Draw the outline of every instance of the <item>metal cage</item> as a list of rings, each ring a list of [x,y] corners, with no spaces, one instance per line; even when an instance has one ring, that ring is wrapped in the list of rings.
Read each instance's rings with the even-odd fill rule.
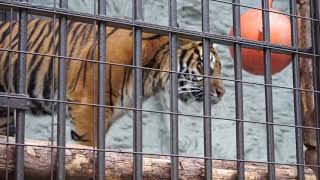
[[[209,0],[201,0],[202,8],[202,32],[179,28],[177,18],[177,0],[169,0],[169,26],[164,26],[143,22],[143,0],[133,0],[132,20],[106,16],[106,0],[98,0],[95,4],[96,12],[91,14],[76,12],[68,9],[68,0],[61,0],[52,7],[46,7],[29,3],[25,0],[15,1],[0,0],[0,7],[7,10],[0,14],[1,19],[18,20],[20,24],[19,39],[19,50],[0,48],[0,51],[9,51],[19,54],[19,69],[18,90],[16,94],[0,93],[0,106],[16,109],[16,137],[14,145],[16,146],[16,158],[15,179],[20,180],[24,179],[24,160],[25,136],[25,115],[28,102],[31,98],[27,96],[25,91],[26,67],[25,60],[27,54],[35,54],[27,51],[27,31],[28,15],[35,15],[47,16],[59,19],[60,50],[58,55],[48,55],[39,53],[36,55],[50,56],[59,60],[58,98],[51,101],[57,103],[58,131],[57,145],[48,146],[46,147],[58,149],[56,163],[53,167],[55,174],[56,179],[63,180],[66,175],[65,168],[66,132],[66,104],[71,103],[66,100],[66,61],[71,58],[66,55],[67,41],[67,20],[87,22],[96,22],[98,29],[98,60],[99,88],[97,96],[98,102],[94,104],[98,109],[97,147],[92,151],[97,154],[96,175],[98,179],[105,179],[105,156],[107,151],[105,143],[105,124],[104,120],[105,108],[109,107],[105,105],[104,92],[106,87],[104,75],[106,71],[105,64],[107,64],[105,55],[106,43],[106,27],[115,27],[131,29],[134,35],[133,65],[134,87],[133,95],[134,99],[133,118],[133,145],[134,179],[143,179],[143,155],[152,155],[152,153],[144,153],[142,149],[142,112],[146,111],[142,107],[142,72],[144,68],[141,61],[142,31],[156,33],[169,36],[171,65],[170,74],[170,112],[150,111],[157,113],[165,113],[170,115],[170,154],[157,154],[155,155],[169,156],[171,160],[171,179],[179,179],[179,158],[188,156],[179,155],[178,138],[178,119],[181,114],[178,110],[178,104],[177,93],[178,89],[177,78],[177,38],[180,37],[203,41],[204,76],[204,100],[203,104],[204,112],[202,117],[204,125],[203,131],[204,135],[204,154],[201,158],[204,162],[204,179],[213,179],[213,162],[212,141],[211,122],[215,117],[211,114],[210,95],[210,70],[208,65],[209,61],[209,44],[213,42],[234,47],[234,65],[235,79],[220,78],[227,81],[233,81],[235,85],[235,102],[236,119],[227,119],[236,122],[236,160],[231,160],[237,162],[237,179],[245,179],[245,162],[266,163],[268,167],[268,179],[277,179],[275,165],[280,164],[275,161],[274,127],[279,125],[295,128],[296,138],[296,163],[291,165],[296,166],[299,179],[304,179],[305,166],[320,169],[320,140],[319,130],[320,126],[319,113],[320,100],[319,91],[320,73],[318,72],[320,67],[320,4],[318,0],[310,0],[310,6],[311,12],[310,17],[302,17],[297,14],[297,0],[289,0],[290,6],[290,13],[272,12],[288,16],[291,20],[292,43],[290,47],[271,43],[270,38],[269,8],[268,0],[261,0],[262,8],[251,7],[240,3],[240,0],[225,1],[221,0],[212,0],[232,6],[234,36],[221,35],[210,32]],[[243,106],[243,83],[263,85],[265,90],[266,123],[258,123],[266,126],[267,138],[267,162],[245,161],[244,140],[244,123],[249,121],[244,119]],[[272,91],[274,87],[292,90],[294,95],[294,104],[295,126],[278,124],[273,121],[273,106]],[[242,77],[242,62],[241,51],[244,47],[263,50],[265,66],[264,73],[264,84],[244,81]],[[241,38],[240,25],[240,8],[252,8],[263,12],[263,41],[252,41]],[[292,55],[293,83],[293,88],[272,85],[271,62],[271,52]],[[313,129],[317,131],[317,165],[307,165],[304,160],[304,152],[303,133],[304,129]],[[316,127],[305,126],[303,123],[301,97],[302,92],[314,92]],[[300,57],[312,58],[314,67],[314,90],[301,89],[299,62]],[[298,20],[305,20],[311,22],[312,47],[307,49],[298,47],[298,33],[297,24]],[[5,143],[1,145],[8,145],[11,143]]]

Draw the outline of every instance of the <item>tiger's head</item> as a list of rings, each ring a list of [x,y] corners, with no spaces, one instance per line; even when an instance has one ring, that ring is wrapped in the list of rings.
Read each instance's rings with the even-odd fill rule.
[[[178,65],[178,71],[180,72],[178,76],[178,82],[179,84],[178,89],[178,93],[179,97],[182,101],[186,102],[190,100],[201,101],[204,99],[204,87],[203,83],[204,79],[203,75],[204,73],[204,66],[203,57],[202,42],[194,42],[192,43],[185,43],[179,48],[178,53],[179,64]],[[215,104],[219,102],[225,93],[224,83],[221,78],[221,63],[214,44],[210,49],[210,77],[211,75],[210,84],[211,88],[210,95],[212,104]]]

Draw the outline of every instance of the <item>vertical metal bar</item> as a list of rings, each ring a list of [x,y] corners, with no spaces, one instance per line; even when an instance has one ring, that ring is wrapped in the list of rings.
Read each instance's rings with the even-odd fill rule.
[[[204,156],[207,157],[212,158],[212,143],[211,122],[211,108],[210,83],[211,79],[207,77],[205,77],[203,82],[204,88],[204,96],[205,96],[203,104],[204,108]],[[209,76],[211,75],[210,70],[211,72],[210,63],[210,44],[209,39],[205,38],[203,38],[203,54],[204,70],[204,74],[205,76]],[[202,33],[205,33],[210,31],[209,19],[209,1],[207,0],[202,0]],[[208,180],[212,179],[212,160],[210,159],[205,159],[205,179]]]
[[[6,16],[6,12],[5,11],[1,12],[3,11],[0,11],[0,21],[6,21],[7,17]]]
[[[16,89],[18,94],[25,94],[26,86],[26,63],[27,55],[22,52],[27,51],[27,33],[28,17],[28,13],[26,9],[20,9],[19,12],[19,49],[22,53],[19,53],[18,62],[17,61],[18,65],[19,72],[18,76],[19,76],[16,86],[17,87]],[[21,144],[24,144],[25,132],[25,110],[19,109],[17,109],[16,112],[17,116],[16,123],[16,143],[18,144],[16,148],[16,180],[23,180],[24,178],[24,146]],[[22,2],[27,2],[27,0],[22,0]]]
[[[99,143],[97,142],[99,137],[97,128],[98,128],[99,110],[99,106],[98,108],[94,107],[93,110],[93,123],[93,144],[97,145]],[[98,176],[96,175],[98,171],[98,167],[99,163],[98,153],[95,151],[93,151],[93,168],[92,166],[93,171],[93,175],[92,180],[96,180]],[[97,21],[94,21],[93,24],[94,28],[93,32],[98,32],[94,34],[94,42],[95,44],[99,44],[98,39],[99,39],[99,29]],[[99,89],[97,86],[97,82],[98,84],[99,87],[99,79],[96,81],[97,76],[96,73],[93,73],[93,96],[96,97],[96,92],[100,93],[97,91],[97,87]],[[99,13],[99,8],[98,8],[99,4],[99,0],[94,0],[93,9],[94,9],[93,13],[96,17]],[[98,49],[94,48],[93,53],[94,54],[93,59],[98,61],[99,63],[99,46]],[[95,63],[93,66],[93,72],[95,72],[99,71],[99,65],[98,63],[97,67]],[[99,98],[94,98],[93,100],[94,104],[98,104],[99,102],[98,103]],[[98,79],[99,77],[99,72],[98,74]],[[96,54],[98,55],[96,58]],[[98,9],[98,11],[96,11],[97,9]],[[98,114],[98,116],[95,115]]]
[[[49,145],[53,146],[54,144],[54,133],[55,119],[54,121],[55,115],[55,111],[56,107],[54,103],[52,103],[51,106],[51,144]],[[52,49],[51,53],[54,54],[56,53],[56,48],[55,44],[56,36],[56,16],[57,15],[53,14],[53,19],[52,26],[54,30],[52,32],[52,43],[51,45]],[[50,179],[53,180],[54,178],[54,169],[56,164],[55,164],[53,155],[55,150],[56,149],[52,147],[51,150],[50,175]],[[51,92],[50,97],[51,99],[55,99],[55,86],[56,86],[54,78],[53,79],[51,83]],[[51,76],[54,77],[55,75],[55,66],[54,64],[56,59],[54,56],[51,60],[53,65],[48,67],[53,69],[52,70]],[[54,10],[56,7],[56,0],[54,0]]]
[[[9,141],[9,136],[8,137],[7,135],[6,139],[6,143],[8,143],[6,147],[6,166],[5,164],[6,172],[6,180],[10,179],[9,178],[9,171],[8,167],[9,163],[8,164],[9,159],[8,154],[9,153],[8,151],[9,145],[8,147]],[[10,120],[10,112],[12,111],[8,106],[7,113],[7,134],[9,135],[10,132],[10,128],[9,124]],[[9,49],[13,49],[12,43],[13,39],[13,23],[10,23],[10,42]],[[11,71],[12,66],[11,63],[8,63],[8,67],[9,71],[8,77],[9,83],[12,78],[13,76],[12,69]],[[13,22],[13,16],[12,18],[13,12],[13,8],[10,8],[10,22]],[[7,61],[12,62],[12,52],[8,52],[9,54],[9,59],[7,59]],[[12,85],[10,88],[9,86],[8,93],[9,93],[13,92]]]
[[[135,108],[134,112],[133,124],[134,122],[133,135],[134,141],[133,148],[134,152],[142,152],[142,142],[143,144],[142,135],[142,111],[136,109],[142,109],[143,90],[142,83],[142,69],[136,67],[133,71],[134,76],[133,97],[134,108]],[[133,47],[133,62],[134,66],[142,67],[142,30],[137,27],[133,27],[134,40]],[[143,179],[143,159],[142,154],[136,153],[134,156],[134,180],[139,180]],[[133,0],[133,21],[142,21],[143,16],[142,7],[142,0]]]
[[[239,180],[243,180],[245,179],[244,158],[244,123],[241,121],[244,119],[243,110],[243,87],[241,81],[242,83],[242,68],[241,49],[241,45],[237,43],[234,45],[235,63],[234,67],[235,77],[235,86],[236,108],[236,120],[237,118],[236,127],[236,135],[237,157],[237,175]],[[233,0],[234,5],[233,6],[233,28],[234,36],[240,38],[241,34],[240,29],[240,6],[235,4],[240,4],[240,0]]]
[[[1,12],[1,16],[0,20],[3,21],[7,21],[16,20],[17,18],[17,17],[16,13],[12,13],[11,11],[3,10],[5,11]]]
[[[313,49],[314,56],[313,59],[313,74],[314,82],[313,80],[314,90],[316,91],[320,91],[320,57],[314,55],[319,55],[320,53],[320,2],[317,0],[310,0],[310,14],[312,18],[316,19],[316,21],[312,21],[311,24],[311,37]],[[314,109],[315,111],[315,115],[316,127],[320,129],[320,94],[318,93],[314,93],[314,97],[315,105]],[[317,154],[317,162],[318,168],[317,166],[318,176],[319,177],[316,178],[320,180],[319,172],[320,174],[320,130],[316,130],[316,134]]]
[[[60,44],[59,50],[61,58],[59,58],[58,65],[58,100],[61,101],[65,101],[66,97],[66,62],[67,60],[63,57],[67,56],[67,17],[65,16],[61,16],[59,20],[60,30],[59,36]],[[66,104],[62,102],[58,103],[58,112],[57,119],[58,117],[57,134],[57,142],[59,147],[65,147],[66,123]],[[55,177],[59,180],[64,180],[65,178],[65,149],[63,148],[58,148],[57,161],[57,177]],[[60,7],[63,8],[67,9],[68,7],[68,1],[66,0],[60,0]]]
[[[134,113],[134,152],[142,152],[142,112],[139,110],[135,110]],[[141,69],[134,69],[134,90],[133,88],[134,94],[134,108],[137,109],[141,109],[142,107],[142,73]],[[134,65],[137,66],[141,66],[141,49],[142,41],[141,43],[142,34],[141,29],[137,28],[134,28],[134,60]],[[143,174],[142,163],[142,155],[140,154],[134,154],[134,179],[137,180],[142,179]]]
[[[176,34],[170,32],[169,35],[170,53],[171,71],[173,71],[174,72],[170,74],[170,111],[175,114],[170,114],[170,145],[171,150],[170,151],[172,155],[176,155],[178,155],[179,151],[178,128],[178,115],[174,113],[177,113],[178,113],[178,86],[177,88],[178,83],[177,66],[177,38]],[[169,24],[170,28],[175,27],[177,27],[177,1],[175,0],[169,0]],[[171,159],[171,179],[174,180],[178,180],[179,178],[179,161],[178,157],[174,157],[172,156]]]
[[[99,20],[98,25],[98,42],[99,70],[99,75],[98,80],[99,78],[98,88],[99,94],[98,101],[99,105],[105,105],[105,66],[104,62],[106,61],[106,26],[105,22]],[[98,179],[100,180],[104,180],[105,178],[105,151],[100,151],[105,149],[105,110],[103,106],[99,106],[98,113],[98,150]],[[98,7],[98,9],[99,15],[104,16],[106,15],[106,0],[99,0]]]
[[[304,162],[303,141],[303,128],[298,128],[302,126],[301,102],[301,92],[296,89],[300,88],[300,82],[299,61],[299,56],[296,52],[292,56],[293,60],[292,64],[293,72],[293,86],[295,89],[293,93],[294,93],[294,102],[295,122],[295,126],[300,126],[295,128],[296,138],[296,152],[297,164],[303,164]],[[297,18],[293,16],[291,16],[291,33],[292,45],[296,48],[298,48],[298,41],[297,22]],[[290,14],[293,15],[297,15],[297,11],[296,2],[295,0],[290,0]],[[304,166],[298,165],[297,167],[298,175],[299,179],[304,179]]]
[[[275,163],[274,142],[274,128],[272,124],[269,123],[273,123],[273,118],[272,89],[271,58],[271,50],[268,48],[264,48],[264,62],[265,70],[264,68],[265,82],[265,94],[266,114],[266,118],[267,126],[266,124],[267,138],[267,149],[268,171],[268,179],[272,179],[272,180],[276,179],[274,161]],[[269,7],[268,0],[262,0],[262,6],[263,10],[262,14],[263,20],[263,28],[264,42],[266,43],[270,43],[270,30],[269,15],[269,11],[268,13]]]

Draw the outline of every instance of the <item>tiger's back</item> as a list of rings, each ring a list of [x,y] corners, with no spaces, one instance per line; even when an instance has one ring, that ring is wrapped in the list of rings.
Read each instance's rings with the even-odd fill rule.
[[[66,71],[66,96],[68,103],[68,113],[75,127],[71,134],[73,138],[86,145],[94,146],[95,123],[98,89],[98,52],[97,25],[69,21],[67,27],[67,39]],[[57,96],[58,63],[60,59],[59,54],[59,22],[46,19],[35,19],[28,22],[28,33],[26,67],[26,93],[31,99],[31,111],[35,114],[52,114],[54,110],[54,103]],[[133,104],[132,90],[133,86],[133,33],[129,30],[107,27],[106,45],[105,104],[105,122],[107,130],[116,119],[124,113],[123,108],[131,108]],[[163,89],[168,88],[170,66],[171,62],[168,36],[163,36],[146,33],[142,33],[142,66],[146,68],[142,72],[143,77],[142,88],[144,97],[149,97]],[[202,42],[182,41],[178,45],[177,55],[178,59],[178,71],[183,74],[178,74],[179,92],[179,98],[197,100],[203,100],[203,77]],[[0,49],[13,49],[12,53],[1,51],[0,58],[0,91],[16,93],[16,81],[18,77],[18,45],[19,41],[18,34],[19,27],[18,23],[5,23],[0,26]],[[215,49],[211,47],[210,54],[210,66],[212,74],[215,79],[211,80],[213,102],[217,103],[224,93],[224,87],[221,78],[221,67],[220,60]],[[5,127],[6,117],[0,113],[0,134],[4,134],[1,130]]]
[[[26,80],[26,93],[30,98],[30,109],[32,113],[37,115],[46,114],[51,115],[55,109],[53,102],[47,99],[57,99],[57,87],[59,52],[59,21],[54,21],[47,19],[35,19],[28,22],[27,33]],[[92,104],[97,103],[93,97],[97,95],[98,74],[97,73],[98,65],[96,60],[98,56],[97,45],[97,26],[93,24],[69,21],[67,27],[67,66],[66,70],[67,74],[67,101],[86,104]],[[132,92],[131,85],[132,68],[120,65],[133,65],[132,58],[133,41],[132,40],[132,31],[123,29],[108,27],[106,39],[107,44],[106,55],[106,92],[107,90],[106,104],[110,106],[129,106],[133,103],[130,97]],[[0,69],[0,92],[5,92],[16,93],[17,87],[17,79],[19,74],[18,69],[19,24],[16,22],[6,22],[0,26],[0,48],[2,48],[0,55]],[[159,48],[164,44],[168,43],[168,39],[155,35],[144,33],[142,37],[146,39],[143,44],[143,64],[147,64],[151,59]],[[0,108],[1,113],[0,128],[4,128],[7,123],[7,112],[6,108]],[[115,116],[122,113],[116,110]],[[0,131],[3,135],[5,130]],[[68,109],[72,109],[71,105]]]
[[[51,114],[51,103],[40,100],[48,99],[52,99],[56,97],[58,69],[59,39],[59,22],[45,19],[35,19],[28,22],[27,56],[26,67],[26,93],[32,98],[39,99],[32,101],[31,110],[35,113],[46,113]],[[97,67],[96,61],[97,57],[97,29],[96,25],[70,21],[67,27],[68,31],[67,46],[67,91],[72,97],[72,93],[75,88],[83,88],[88,85],[93,86],[92,82],[97,81],[92,79]],[[107,27],[107,41],[106,62],[112,64],[117,64],[132,65],[132,32],[129,30]],[[0,72],[0,91],[16,93],[16,80],[19,74],[17,66],[18,52],[1,51],[0,58],[0,67],[5,70]],[[18,36],[19,23],[12,23],[8,22],[1,25],[0,30],[1,48],[6,49],[18,50],[19,34]],[[130,68],[113,65],[113,66],[106,64],[107,70],[106,82],[110,85],[110,80],[112,85],[113,89],[120,89],[120,82],[126,81],[120,77]],[[144,64],[148,63],[148,57],[152,57],[156,49],[161,46],[156,39],[157,43],[153,42],[144,43]],[[144,33],[145,38],[154,36],[153,35]],[[112,81],[108,74],[118,78]],[[164,37],[163,44],[167,43],[167,39]]]

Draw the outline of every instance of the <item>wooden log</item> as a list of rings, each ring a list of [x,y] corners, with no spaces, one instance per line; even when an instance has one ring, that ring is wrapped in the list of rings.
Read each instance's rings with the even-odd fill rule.
[[[47,146],[51,143],[43,141],[26,140],[25,153],[25,174],[27,179],[47,179],[54,173],[56,154],[56,146]],[[66,151],[66,174],[69,179],[81,179],[91,177],[94,175],[94,153],[93,149],[85,146],[77,145],[69,145]],[[106,155],[106,172],[105,170],[106,179],[132,179],[133,171],[133,157],[131,153],[117,152],[107,152]],[[144,179],[170,179],[170,157],[145,155],[143,161]],[[10,137],[8,145],[4,137],[0,137],[0,179],[4,179],[7,170],[9,175],[13,174],[15,167],[15,150],[14,139]],[[189,158],[179,157],[180,163],[179,167],[180,173],[180,179],[188,179],[199,180],[204,178],[204,164],[202,159]],[[237,175],[236,166],[236,161],[229,161],[213,160],[213,179],[236,179]],[[246,163],[246,179],[267,179],[267,165],[264,163]],[[297,172],[295,166],[283,165],[276,165],[276,171],[277,179],[297,179]],[[316,179],[311,169],[305,168],[305,179],[310,180]]]
[[[314,93],[302,91],[301,94],[302,101],[303,121],[304,126],[312,127],[316,127],[315,113],[314,98]],[[304,143],[307,148],[305,152],[305,163],[308,165],[317,165],[316,154],[317,150],[316,143],[316,131],[312,129],[304,129]],[[300,58],[300,66],[301,88],[303,89],[314,90],[313,81],[313,70],[312,59]],[[299,43],[299,47],[307,48],[311,46],[311,36],[310,32],[311,28],[309,21],[300,19],[299,17],[298,21]],[[298,10],[298,15],[304,17],[310,17],[310,5],[309,0],[298,0],[299,7]],[[313,168],[314,172],[318,175],[317,168]]]

